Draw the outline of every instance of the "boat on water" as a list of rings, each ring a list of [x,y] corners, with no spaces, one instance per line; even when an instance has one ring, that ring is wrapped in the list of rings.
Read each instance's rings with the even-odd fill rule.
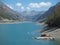
[[[49,35],[48,37],[46,34],[42,34],[41,36],[37,37],[35,37],[35,39],[40,40],[54,40],[55,38]]]

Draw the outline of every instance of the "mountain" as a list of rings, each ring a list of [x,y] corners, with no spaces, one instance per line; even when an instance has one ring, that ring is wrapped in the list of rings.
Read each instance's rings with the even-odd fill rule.
[[[60,27],[60,2],[58,3],[54,6],[52,10],[54,11],[50,13],[52,14],[47,18],[48,20],[47,19],[46,24],[49,24],[47,25],[54,27],[52,26]]]
[[[26,11],[22,12],[22,15],[25,16],[26,20],[31,21],[35,21],[35,19],[42,15],[45,11],[37,11],[34,10],[30,11]]]
[[[44,14],[43,14],[36,19],[36,21],[41,21],[42,19],[42,21],[52,14],[54,12],[55,8],[55,6],[50,7]]]
[[[55,14],[53,13],[59,13],[60,12],[60,6],[60,2],[56,4],[56,5],[49,8],[48,11],[47,11],[36,19],[36,21],[40,21],[41,23],[41,19],[43,21],[44,20],[45,21],[49,16]],[[58,11],[59,11],[59,12],[58,12]],[[60,15],[60,14],[59,14],[59,15]]]
[[[12,20],[21,20],[22,18],[21,14],[11,9],[6,5],[4,3],[0,2],[0,20],[5,20],[3,19]]]
[[[32,19],[35,23],[36,22],[38,18],[44,14],[46,12],[44,11],[39,11],[38,14],[35,14]]]
[[[39,11],[31,10],[33,11],[23,11],[22,14],[24,16],[33,16],[39,13]]]
[[[49,15],[46,17],[48,18],[44,17],[46,18],[45,23],[46,24],[47,24],[45,28],[42,30],[40,31],[43,32],[48,31],[49,32],[53,31],[59,28],[60,28],[60,2],[58,2],[55,6],[51,7],[45,14]]]

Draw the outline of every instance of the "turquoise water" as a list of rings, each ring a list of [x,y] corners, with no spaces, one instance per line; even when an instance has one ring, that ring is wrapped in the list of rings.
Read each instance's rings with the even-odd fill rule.
[[[33,38],[40,35],[40,33],[38,33],[38,30],[42,29],[44,27],[41,25],[39,25],[35,23],[29,22],[31,23],[27,23],[13,24],[0,24],[0,45],[60,45],[58,41],[46,40],[36,40]]]

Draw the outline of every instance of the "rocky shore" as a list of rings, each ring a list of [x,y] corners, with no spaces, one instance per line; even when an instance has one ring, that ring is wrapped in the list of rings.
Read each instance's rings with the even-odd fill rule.
[[[50,32],[44,31],[46,32],[42,32],[48,35],[51,35],[52,37],[56,37],[54,38],[59,40],[60,38],[60,29],[56,29],[56,30]]]

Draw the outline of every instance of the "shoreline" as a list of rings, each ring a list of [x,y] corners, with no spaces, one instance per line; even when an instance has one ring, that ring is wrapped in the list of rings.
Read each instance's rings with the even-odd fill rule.
[[[11,20],[7,21],[0,21],[0,24],[15,24],[24,23],[28,23],[26,22],[30,23],[33,21],[14,21],[16,20],[10,21]],[[44,25],[38,22],[33,22],[37,24],[35,25]]]
[[[51,36],[56,38],[54,39],[60,39],[60,29],[56,29],[56,30],[49,32],[45,31],[47,32],[42,32],[42,35],[44,33],[48,35],[52,35]]]
[[[16,21],[12,20],[14,21],[0,21],[0,24],[15,24],[24,23],[28,23],[26,22],[30,23],[33,21]],[[36,22],[35,21],[35,23],[36,23]]]
[[[0,24],[18,24],[23,22],[21,21],[16,21],[12,20],[14,21],[0,21]]]

